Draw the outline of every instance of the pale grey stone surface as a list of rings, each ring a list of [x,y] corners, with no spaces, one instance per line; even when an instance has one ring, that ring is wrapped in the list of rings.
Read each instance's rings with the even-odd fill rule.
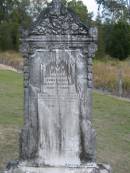
[[[79,167],[51,167],[31,167],[23,165],[22,164],[15,168],[13,168],[7,171],[4,172],[7,173],[111,173],[111,167],[108,165],[103,164],[97,165],[97,164],[93,162],[94,163],[89,163],[85,165],[83,165]]]
[[[54,166],[59,165],[63,166],[68,164],[73,165],[80,165],[85,162],[91,161],[95,161],[95,132],[92,127],[91,122],[92,96],[92,57],[95,51],[96,29],[90,29],[81,23],[79,19],[70,11],[59,2],[54,0],[44,12],[42,12],[37,20],[32,26],[29,31],[24,33],[22,38],[23,46],[21,47],[25,60],[24,70],[25,88],[25,122],[24,127],[21,133],[20,144],[20,160],[32,160],[40,165],[49,165]]]
[[[21,132],[20,139],[20,163],[16,169],[10,169],[9,173],[62,173],[60,172],[69,173],[100,173],[100,169],[96,163],[96,151],[95,143],[96,134],[91,122],[92,112],[92,57],[96,50],[97,33],[96,29],[89,28],[82,24],[78,18],[69,10],[61,4],[60,0],[53,0],[46,10],[42,12],[36,22],[32,26],[29,31],[23,33],[21,51],[24,57],[24,126]],[[102,171],[106,169],[102,166]]]

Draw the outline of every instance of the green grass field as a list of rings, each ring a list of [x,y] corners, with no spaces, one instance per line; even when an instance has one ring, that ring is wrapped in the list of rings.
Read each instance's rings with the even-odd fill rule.
[[[122,173],[129,172],[130,168],[130,102],[120,100],[94,92],[93,97],[93,107],[94,105],[93,114],[93,120],[97,133],[97,162],[105,162],[111,164],[113,169],[113,173]],[[23,114],[23,88],[22,75],[14,72],[0,70],[0,75],[0,168],[2,169],[5,165],[7,161],[18,158],[18,147],[19,133],[22,126],[23,120],[22,116]]]

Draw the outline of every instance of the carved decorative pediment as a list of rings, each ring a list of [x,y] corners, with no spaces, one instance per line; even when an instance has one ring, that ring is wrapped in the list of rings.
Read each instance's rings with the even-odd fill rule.
[[[60,1],[54,0],[47,9],[41,13],[37,20],[33,25],[30,30],[30,34],[37,35],[74,35],[87,35],[88,33],[89,32],[87,27],[83,24],[81,22],[77,16],[76,16],[62,4],[61,3]]]

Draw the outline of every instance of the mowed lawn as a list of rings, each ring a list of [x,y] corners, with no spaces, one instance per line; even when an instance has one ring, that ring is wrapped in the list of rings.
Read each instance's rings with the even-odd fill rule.
[[[94,92],[93,97],[93,124],[96,129],[97,133],[97,162],[105,162],[111,164],[113,169],[113,173],[124,173],[130,171],[130,102],[116,99],[109,96],[105,96],[105,95]],[[0,169],[2,170],[7,162],[10,160],[18,158],[19,138],[19,133],[23,123],[23,87],[22,74],[18,74],[14,72],[8,71],[4,71],[0,70]]]

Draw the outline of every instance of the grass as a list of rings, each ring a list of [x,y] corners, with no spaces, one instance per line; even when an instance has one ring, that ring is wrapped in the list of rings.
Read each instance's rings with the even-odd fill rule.
[[[94,101],[94,105],[93,114],[94,123],[97,133],[97,160],[100,162],[104,162],[104,161],[109,163],[112,165],[113,171],[115,173],[120,173],[129,172],[130,168],[130,102],[119,100],[116,99],[109,96],[104,96],[106,95],[94,93],[94,98],[93,96]]]
[[[0,108],[1,106],[0,113],[0,123],[5,124],[15,124],[13,123],[17,124],[21,123],[21,119],[19,118],[23,113],[23,105],[22,101],[23,99],[23,94],[22,87],[23,89],[22,82],[22,75],[14,72],[1,70],[0,73]]]
[[[20,129],[22,125],[23,103],[23,89],[22,79],[22,75],[14,72],[2,70],[0,72],[0,168],[3,168],[7,162],[8,161],[14,158],[17,158],[18,156],[18,135],[20,131]]]
[[[93,95],[93,107],[94,105],[93,114],[93,118],[94,126],[97,132],[97,162],[106,162],[111,164],[113,169],[113,173],[120,173],[129,172],[130,168],[130,102],[120,100],[94,92]],[[22,118],[23,110],[23,92],[22,75],[14,72],[6,71],[0,71],[0,168],[2,169],[5,165],[7,161],[18,158],[18,143],[19,133],[23,122]]]

